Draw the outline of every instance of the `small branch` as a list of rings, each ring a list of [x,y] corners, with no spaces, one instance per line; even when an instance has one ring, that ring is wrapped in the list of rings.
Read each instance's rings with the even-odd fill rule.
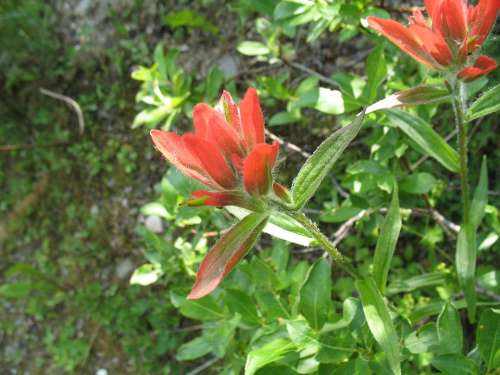
[[[85,129],[85,125],[83,113],[78,103],[73,99],[67,96],[60,94],[54,92],[44,88],[40,88],[40,92],[44,95],[51,97],[55,99],[63,101],[69,105],[75,112],[77,116],[79,127],[79,134],[82,135]]]
[[[281,145],[286,148],[290,150],[298,153],[305,158],[308,158],[312,155],[298,146],[285,140],[266,129],[265,132],[272,140],[277,141]],[[348,198],[349,194],[342,188],[336,178],[332,175],[330,178],[332,182],[340,196],[344,198]]]
[[[312,155],[311,154],[305,151],[298,146],[294,144],[284,140],[280,137],[278,136],[266,129],[265,131],[268,136],[273,140],[278,142],[279,144],[288,149],[298,153],[304,157],[304,158],[308,158]]]
[[[386,10],[390,12],[403,13],[407,13],[411,14],[417,9],[423,11],[426,9],[423,7],[419,7],[413,6],[415,7],[403,6],[393,6],[384,4],[384,1],[382,1],[376,6],[379,8]]]
[[[336,246],[346,238],[351,230],[357,222],[367,215],[368,215],[373,211],[369,210],[363,210],[359,212],[359,213],[342,224],[339,228],[334,234],[333,236],[334,240],[332,242],[334,246]]]
[[[344,198],[349,198],[349,193],[343,189],[336,178],[332,175],[331,175],[330,179],[340,196],[341,196]]]
[[[305,65],[291,61],[283,60],[285,64],[291,67],[309,74],[315,76],[321,81],[330,85],[334,87],[339,88],[339,85],[332,79],[318,72],[317,72],[310,68]]]
[[[28,144],[26,144],[4,145],[0,146],[0,152],[7,152],[21,150],[25,149],[42,148],[58,147],[65,146],[66,146],[72,143],[69,142],[57,142],[53,143],[44,145]]]
[[[500,295],[499,295],[484,288],[479,286],[476,286],[476,291],[480,294],[482,294],[495,301],[496,302],[500,302]]]
[[[193,370],[186,374],[187,375],[195,375],[200,373],[209,367],[213,364],[221,359],[222,358],[219,358],[215,357],[207,361]]]

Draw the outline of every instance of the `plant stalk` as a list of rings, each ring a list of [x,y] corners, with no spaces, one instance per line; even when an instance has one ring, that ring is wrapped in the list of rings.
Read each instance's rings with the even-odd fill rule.
[[[303,213],[299,211],[287,211],[287,214],[303,225],[303,226],[311,235],[318,243],[318,245],[330,255],[336,264],[350,275],[355,278],[360,278],[360,276],[352,265],[352,260],[340,253],[340,252],[320,230],[316,224],[309,218]]]
[[[460,163],[460,171],[461,189],[463,209],[463,225],[468,225],[470,221],[470,193],[468,173],[468,141],[467,130],[464,119],[464,110],[465,102],[463,92],[463,83],[457,80],[452,87],[452,103],[456,126],[458,133],[458,143]]]

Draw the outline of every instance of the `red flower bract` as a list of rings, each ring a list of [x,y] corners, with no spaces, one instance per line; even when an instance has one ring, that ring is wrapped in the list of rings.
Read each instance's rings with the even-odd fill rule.
[[[155,129],[151,131],[151,137],[157,149],[164,155],[166,159],[186,175],[197,180],[214,191],[194,191],[194,204],[203,204],[216,206],[231,205],[248,206],[249,197],[267,194],[272,184],[272,172],[279,148],[278,143],[266,144],[264,136],[264,119],[255,88],[249,88],[241,102],[237,106],[228,92],[223,92],[217,109],[215,109],[204,103],[197,104],[193,111],[195,132],[180,135]]]
[[[496,19],[497,14],[500,8],[500,0],[480,0],[476,6],[468,6],[466,0],[425,0],[426,9],[431,19],[431,24],[427,21],[419,9],[415,10],[407,27],[395,21],[373,17],[368,17],[368,24],[391,41],[397,46],[416,60],[431,68],[439,70],[448,70],[454,67],[463,67],[466,63],[467,57],[479,48],[487,37]],[[486,74],[492,70],[483,70],[473,78]]]
[[[497,68],[497,64],[495,60],[487,56],[483,55],[478,57],[473,66],[464,68],[458,73],[458,77],[466,82],[474,80],[476,78],[489,73]]]

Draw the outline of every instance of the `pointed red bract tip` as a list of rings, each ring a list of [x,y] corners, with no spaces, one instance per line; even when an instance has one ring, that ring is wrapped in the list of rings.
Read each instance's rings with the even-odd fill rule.
[[[243,169],[243,180],[245,189],[249,194],[256,195],[266,195],[270,188],[272,183],[272,170],[276,161],[277,156],[279,149],[279,142],[275,142],[271,145],[263,143],[257,144],[247,158],[245,159]]]
[[[489,73],[497,68],[497,64],[495,60],[490,57],[485,55],[480,55],[476,60],[473,66],[467,67],[463,69],[458,73],[458,77],[466,82],[469,82]]]
[[[259,143],[263,143],[265,141],[264,136],[264,118],[262,113],[258,96],[255,88],[249,88],[246,93],[243,99],[239,104],[239,105],[243,135],[246,142],[247,150],[252,150],[255,145]]]
[[[396,21],[389,19],[383,19],[371,16],[366,19],[370,27],[384,36],[388,39],[403,51],[419,62],[431,68],[438,69],[442,68],[425,48],[425,43],[428,41],[421,41],[420,36]]]
[[[250,249],[255,243],[259,237],[267,221],[268,215],[261,213],[251,213],[235,225],[219,239],[203,260],[197,274],[195,283],[191,291],[187,297],[189,299],[199,299],[211,293],[220,283],[223,279],[235,266],[239,261]]]

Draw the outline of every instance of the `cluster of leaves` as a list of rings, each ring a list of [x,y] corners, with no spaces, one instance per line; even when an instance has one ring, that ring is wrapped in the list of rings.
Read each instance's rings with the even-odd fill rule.
[[[365,140],[371,147],[369,156],[355,162],[344,153],[346,173],[340,176],[340,194],[332,190],[331,182],[323,182],[313,205],[317,211],[319,221],[328,224],[355,221],[368,240],[348,236],[344,243],[353,248],[358,267],[374,275],[354,283],[341,274],[332,275],[331,266],[326,260],[296,261],[282,242],[275,241],[237,269],[215,294],[198,301],[185,300],[186,289],[177,286],[171,293],[171,300],[181,314],[191,319],[204,321],[202,333],[179,348],[176,357],[179,361],[189,361],[210,355],[215,359],[223,357],[223,364],[213,365],[220,373],[231,374],[244,370],[245,374],[287,373],[429,373],[432,369],[451,374],[459,370],[471,373],[492,370],[500,365],[495,358],[499,344],[478,329],[474,335],[464,338],[460,312],[466,305],[465,300],[455,297],[460,288],[454,276],[453,264],[441,248],[454,241],[456,233],[438,218],[435,222],[415,223],[414,216],[419,209],[432,218],[440,204],[452,204],[450,213],[459,209],[459,202],[446,196],[447,179],[459,170],[459,155],[440,133],[452,132],[451,113],[445,103],[446,112],[438,112],[436,104],[449,102],[445,86],[438,88],[435,103],[406,111],[392,109],[368,116],[367,123],[371,133]],[[305,42],[314,42],[324,32],[358,18],[351,27],[343,30],[338,39],[341,43],[354,37],[362,30],[361,15],[385,13],[361,3],[352,4],[300,1],[281,1],[268,8],[256,19],[255,28],[262,41],[245,40],[238,43],[238,52],[276,68],[278,74],[256,76],[254,83],[272,108],[287,108],[270,116],[268,124],[274,126],[296,126],[307,122],[313,109],[319,114],[336,115],[342,124],[350,123],[356,112],[395,90],[401,90],[421,84],[439,85],[440,80],[423,71],[415,71],[414,66],[406,61],[386,58],[382,41],[368,54],[365,76],[341,71],[328,78],[305,67],[309,78],[292,80],[297,69],[304,71],[304,65],[296,62],[297,50],[287,39],[294,40],[298,27],[309,24]],[[486,259],[493,254],[498,235],[498,210],[492,205],[487,205],[487,165],[483,162],[475,197],[475,212],[485,212],[488,224],[480,228],[479,247]],[[472,104],[466,115],[469,122],[499,110],[494,98],[500,89],[497,85]],[[480,266],[479,279],[472,281],[490,293],[498,293],[498,271],[489,266]],[[499,321],[498,311],[487,307],[496,305],[486,295],[477,304],[482,312],[479,323],[494,327]],[[274,224],[293,233],[289,235],[268,230],[270,234],[302,245],[315,244],[301,237],[304,233],[276,219]],[[300,180],[301,192],[292,191],[305,203],[319,186]],[[492,83],[485,78],[467,86],[467,96],[472,97]],[[402,224],[407,231],[397,247],[404,250],[404,256],[393,256]],[[429,264],[424,266],[414,261],[420,248],[426,250]],[[345,282],[336,290],[338,297],[332,303],[332,279]],[[461,279],[471,271],[458,265],[457,271]],[[385,221],[377,211],[390,205]],[[325,154],[332,166],[341,153],[337,155]],[[168,271],[154,267],[155,279]],[[370,248],[374,249],[373,265],[370,259]],[[434,319],[438,320],[420,326],[420,322]],[[439,131],[431,124],[444,124]],[[317,172],[326,175],[330,167]],[[388,314],[386,297],[391,300]],[[188,274],[194,274],[196,268],[189,268]],[[400,266],[389,274],[395,263]]]

